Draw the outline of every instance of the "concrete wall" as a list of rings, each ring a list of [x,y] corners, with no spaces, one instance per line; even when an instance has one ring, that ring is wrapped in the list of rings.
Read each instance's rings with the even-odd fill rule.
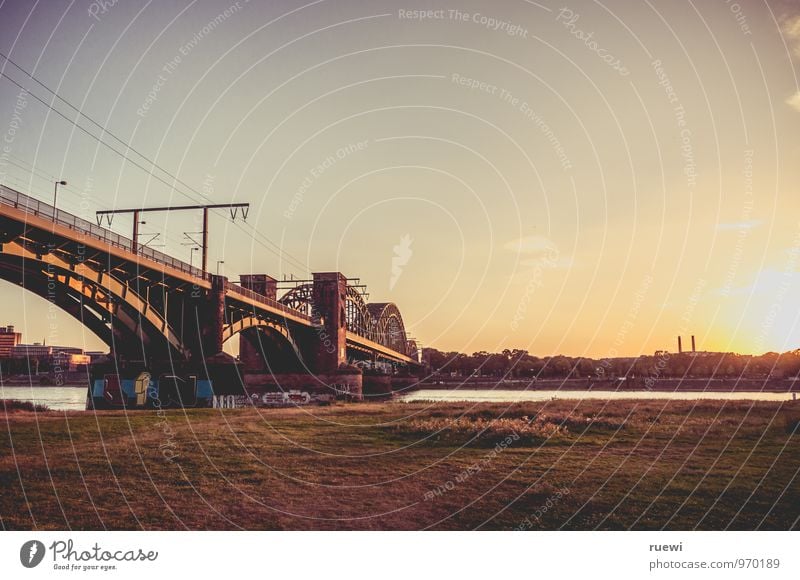
[[[363,377],[363,391],[365,400],[379,400],[391,397],[393,390],[391,376],[384,374],[365,374]]]
[[[245,372],[243,376],[247,393],[298,390],[316,394],[326,394],[342,396],[349,394],[352,399],[359,400],[363,399],[363,389],[362,374],[359,369],[342,369],[334,372],[310,374],[306,373],[290,373],[278,374]]]

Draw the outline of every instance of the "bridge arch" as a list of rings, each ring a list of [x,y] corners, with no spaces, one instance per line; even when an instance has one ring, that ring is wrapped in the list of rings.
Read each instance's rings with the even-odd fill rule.
[[[370,303],[368,306],[372,319],[372,339],[385,346],[403,354],[407,354],[407,344],[408,342],[403,320],[399,310],[394,303]]]
[[[373,325],[372,316],[367,304],[363,299],[362,293],[352,286],[347,286],[345,300],[346,326],[348,331],[353,332],[367,338],[372,339]]]
[[[95,310],[90,302],[83,301],[81,295],[70,288],[64,286],[40,272],[25,271],[23,267],[4,258],[0,260],[0,278],[8,282],[22,287],[38,297],[48,301],[76,319],[84,325],[107,345],[111,345],[113,340],[112,330],[108,325],[110,318],[99,309]],[[56,285],[57,290],[52,290],[50,284]]]
[[[56,284],[59,290],[53,293],[55,304],[85,324],[112,348],[116,347],[112,329],[127,329],[127,338],[134,337],[146,347],[161,339],[173,352],[186,357],[187,351],[182,342],[166,320],[127,284],[106,272],[94,270],[84,263],[67,261],[49,248],[32,248],[13,242],[3,244],[0,277],[10,282],[22,281],[24,287],[50,301],[50,294],[47,290],[48,284]],[[79,307],[73,305],[77,297]]]
[[[313,284],[301,284],[286,292],[278,301],[280,303],[309,316],[314,316],[313,291]]]
[[[286,326],[276,321],[269,320],[255,316],[246,316],[224,326],[222,339],[223,344],[237,334],[252,329],[270,330],[279,334],[288,342],[295,351],[299,354],[299,349],[293,337]]]
[[[357,288],[348,285],[345,295],[345,313],[347,330],[392,349],[403,354],[407,354],[409,350],[408,341],[401,313],[394,303],[366,303],[363,298],[363,294]],[[301,284],[286,292],[279,300],[279,302],[314,317],[315,310],[313,302],[313,284]]]
[[[237,335],[240,341],[239,345],[240,361],[250,370],[269,370],[273,372],[302,371],[306,366],[302,352],[288,328],[283,324],[253,316],[247,316],[226,326],[223,331],[223,343]]]

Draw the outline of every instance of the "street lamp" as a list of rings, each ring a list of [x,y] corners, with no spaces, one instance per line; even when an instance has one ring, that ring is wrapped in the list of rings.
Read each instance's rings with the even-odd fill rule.
[[[216,273],[218,277],[219,275],[219,273],[220,265],[225,263],[224,260],[218,260],[216,263]]]
[[[57,195],[58,187],[59,185],[66,186],[67,182],[64,180],[54,181],[54,194],[53,207],[56,208],[57,206]]]

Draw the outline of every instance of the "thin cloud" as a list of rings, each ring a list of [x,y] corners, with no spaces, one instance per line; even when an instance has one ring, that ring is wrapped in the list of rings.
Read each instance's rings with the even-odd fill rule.
[[[554,242],[543,236],[537,235],[532,236],[526,236],[513,241],[508,242],[503,246],[507,250],[522,254],[539,254],[547,252],[557,251],[557,247]]]
[[[800,272],[782,271],[776,269],[768,268],[757,272],[749,284],[731,288],[725,293],[730,296],[752,296],[761,299],[765,299],[778,300],[782,301],[788,298],[790,294],[795,295],[798,288],[800,288]]]
[[[800,90],[796,93],[784,101],[791,107],[800,113]]]
[[[796,14],[791,16],[787,15],[783,15],[781,19],[781,28],[785,39],[796,57],[800,57],[800,14]]]
[[[761,220],[749,220],[745,221],[735,222],[721,223],[717,224],[716,229],[719,231],[726,231],[735,230],[737,231],[747,229],[752,229],[759,226],[763,223]]]
[[[537,267],[543,267],[551,269],[566,270],[573,268],[575,264],[574,259],[567,257],[559,257],[555,259],[534,258],[521,261],[520,264],[524,266]]]
[[[563,255],[556,244],[547,237],[539,235],[525,236],[507,243],[503,245],[506,250],[519,254],[523,258],[520,262],[520,266],[565,270],[574,267],[574,261],[572,257]]]
[[[795,59],[800,59],[800,13],[789,14],[783,13],[780,18],[781,31],[785,41]],[[784,102],[797,112],[800,112],[800,91],[797,91],[786,99]],[[792,9],[796,8],[793,4]]]

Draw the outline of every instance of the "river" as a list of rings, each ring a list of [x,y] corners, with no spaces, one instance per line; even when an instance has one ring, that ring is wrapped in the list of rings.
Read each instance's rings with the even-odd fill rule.
[[[86,406],[87,386],[37,386],[33,387],[27,386],[0,386],[0,399],[27,401],[48,406],[50,410],[84,410]]]
[[[593,390],[589,391],[547,390],[500,390],[456,389],[452,390],[432,389],[422,389],[405,393],[396,399],[402,402],[427,401],[477,402],[500,402],[504,403],[545,401],[555,399],[566,399],[570,400],[591,399],[611,400],[628,399],[687,400],[698,400],[705,399],[724,400],[789,401],[794,396],[790,393],[756,392],[685,391],[681,392],[647,391],[605,391]]]
[[[556,399],[578,400],[585,399],[617,400],[622,399],[695,400],[707,399],[720,400],[792,401],[792,393],[756,392],[728,392],[710,391],[706,392],[620,391],[583,391],[499,390],[457,389],[453,390],[433,389],[423,389],[406,393],[397,397],[397,401],[403,402],[426,401],[477,402],[497,402],[504,403],[546,401]],[[38,386],[34,387],[0,386],[0,399],[28,401],[47,406],[50,410],[84,410],[86,402],[86,387],[80,386],[46,387]]]

